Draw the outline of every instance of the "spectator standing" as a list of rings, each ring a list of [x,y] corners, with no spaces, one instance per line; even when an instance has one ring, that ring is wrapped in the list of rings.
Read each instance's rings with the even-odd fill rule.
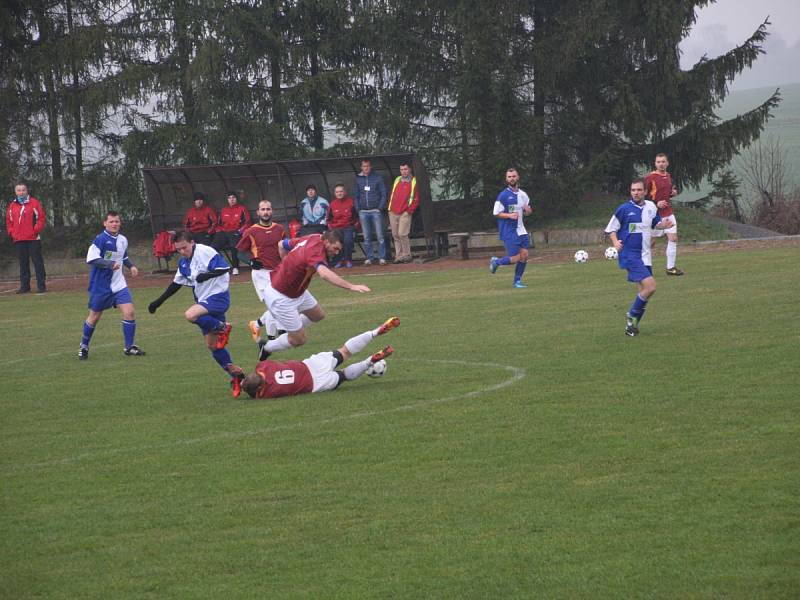
[[[384,240],[384,227],[381,213],[386,209],[387,197],[385,185],[381,177],[372,171],[370,159],[363,159],[361,163],[361,171],[356,177],[355,188],[353,196],[360,221],[364,240],[366,259],[364,264],[368,266],[372,264],[374,256],[372,245],[372,237],[374,233],[378,243],[378,260],[380,265],[385,265],[386,250]]]
[[[190,232],[195,242],[205,245],[210,245],[217,223],[217,216],[215,212],[212,208],[205,204],[206,200],[205,194],[201,192],[195,192],[193,198],[193,206],[186,214],[183,225],[185,230]]]
[[[230,190],[227,195],[227,206],[220,210],[218,229],[214,236],[212,245],[217,251],[226,252],[230,255],[232,270],[232,275],[239,275],[239,261],[236,247],[244,230],[251,225],[251,219],[248,209],[239,202],[238,194]]]
[[[92,266],[89,283],[89,312],[83,327],[83,333],[77,357],[81,360],[88,360],[90,341],[97,325],[105,310],[118,307],[122,315],[122,329],[124,341],[124,354],[128,356],[144,356],[145,352],[135,344],[136,323],[133,300],[121,267],[127,267],[133,277],[138,277],[138,270],[128,256],[128,239],[120,233],[121,221],[119,213],[109,210],[103,223],[104,229],[94,240],[87,253],[86,262]]]
[[[410,164],[404,163],[400,165],[400,175],[394,181],[390,197],[388,215],[394,244],[395,256],[394,263],[407,263],[412,261],[409,235],[411,230],[413,215],[419,204],[419,195],[416,177],[412,175]]]
[[[318,195],[317,190],[314,184],[309,184],[306,188],[306,197],[301,200],[300,207],[302,226],[299,233],[300,236],[309,235],[315,233],[322,233],[328,229],[327,220],[328,218],[329,204],[328,200]]]
[[[46,224],[46,214],[39,200],[29,195],[28,185],[19,181],[15,186],[15,197],[7,207],[6,218],[6,229],[13,242],[18,254],[20,286],[16,293],[21,294],[30,292],[30,262],[33,263],[37,284],[37,293],[42,294],[46,292],[46,273],[41,248],[41,239],[40,235]]]
[[[352,268],[352,254],[354,245],[355,227],[358,220],[353,199],[347,195],[345,186],[341,183],[337,183],[334,189],[334,198],[330,204],[328,216],[328,223],[331,229],[337,229],[341,231],[343,240],[342,252],[334,259],[336,262],[333,268]]]

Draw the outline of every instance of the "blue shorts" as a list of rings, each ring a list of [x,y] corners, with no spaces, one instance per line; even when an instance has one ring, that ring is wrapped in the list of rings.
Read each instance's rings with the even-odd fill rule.
[[[620,264],[620,268],[628,270],[628,275],[627,280],[630,282],[639,282],[649,277],[652,277],[652,267],[645,265],[640,261],[628,261],[624,267],[621,261]]]
[[[124,304],[128,304],[133,302],[132,297],[127,287],[117,292],[110,292],[98,294],[91,294],[89,297],[88,308],[95,312],[100,312]]]
[[[508,256],[514,256],[520,253],[520,249],[530,247],[530,238],[528,234],[524,234],[508,239],[502,239]]]
[[[204,301],[196,303],[207,309],[210,316],[223,322],[226,322],[226,312],[230,306],[230,297],[229,292],[226,292],[213,295],[209,297]],[[208,333],[212,330],[206,331],[202,326],[201,328],[204,334]]]

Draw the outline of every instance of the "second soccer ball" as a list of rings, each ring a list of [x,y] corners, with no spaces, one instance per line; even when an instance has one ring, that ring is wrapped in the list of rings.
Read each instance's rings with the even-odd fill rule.
[[[609,260],[614,260],[618,258],[618,253],[615,247],[611,246],[605,250],[604,257]]]

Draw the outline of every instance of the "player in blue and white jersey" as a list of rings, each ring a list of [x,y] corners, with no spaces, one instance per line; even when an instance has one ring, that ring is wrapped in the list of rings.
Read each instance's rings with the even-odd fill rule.
[[[232,376],[232,385],[238,386],[239,380],[236,376],[241,374],[241,369],[234,365],[229,353],[225,348],[228,342],[232,325],[226,322],[226,312],[230,306],[229,282],[231,268],[223,256],[210,246],[195,243],[191,232],[185,231],[176,234],[173,239],[176,252],[181,256],[175,276],[173,281],[159,298],[149,304],[148,311],[153,315],[164,301],[185,286],[192,288],[196,303],[186,310],[185,317],[189,322],[197,325],[203,333],[207,346],[216,362]]]
[[[501,265],[515,264],[514,288],[527,288],[521,281],[529,257],[530,238],[523,221],[523,217],[532,214],[529,196],[519,188],[519,175],[516,169],[510,167],[506,173],[506,181],[508,185],[498,196],[494,205],[493,214],[497,218],[499,237],[505,246],[507,255],[501,258],[492,257],[490,261],[490,271],[493,275]]]
[[[92,266],[89,283],[89,313],[85,321],[78,356],[80,360],[87,360],[90,341],[104,310],[117,306],[122,314],[122,328],[124,340],[124,354],[130,356],[142,356],[146,353],[135,344],[135,334],[136,326],[133,302],[122,270],[123,266],[127,267],[133,277],[138,277],[138,270],[127,255],[128,242],[126,237],[119,233],[121,226],[121,219],[117,212],[109,211],[104,221],[104,231],[95,238],[87,253],[86,262]]]
[[[617,251],[620,268],[628,270],[628,281],[637,283],[638,292],[626,316],[626,335],[633,337],[639,334],[639,324],[644,314],[648,302],[656,290],[656,283],[652,274],[651,239],[653,229],[661,230],[669,228],[674,224],[669,217],[662,220],[654,203],[645,199],[645,183],[643,179],[636,179],[631,184],[630,191],[631,199],[618,207],[605,230]]]

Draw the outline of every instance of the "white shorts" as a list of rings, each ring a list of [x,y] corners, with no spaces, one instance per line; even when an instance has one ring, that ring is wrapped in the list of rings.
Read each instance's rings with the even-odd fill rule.
[[[264,297],[264,301],[269,311],[280,329],[290,332],[302,330],[303,326],[300,313],[315,307],[318,303],[311,293],[307,290],[298,298],[290,298],[270,287],[262,289]]]
[[[266,302],[264,291],[267,288],[271,288],[271,279],[270,277],[271,271],[264,269],[252,269],[251,274],[252,282],[258,297],[262,302]]]
[[[677,234],[677,220],[674,214],[667,217],[663,217],[662,220],[670,219],[673,221],[673,225],[669,228],[661,230],[662,229],[653,229],[651,233],[652,237],[654,238],[663,236],[666,233],[670,233]]]
[[[319,392],[333,390],[339,385],[340,379],[339,374],[336,372],[337,362],[333,352],[328,351],[315,354],[308,358],[302,361],[308,368],[311,374],[313,382],[313,387],[312,392]]]

